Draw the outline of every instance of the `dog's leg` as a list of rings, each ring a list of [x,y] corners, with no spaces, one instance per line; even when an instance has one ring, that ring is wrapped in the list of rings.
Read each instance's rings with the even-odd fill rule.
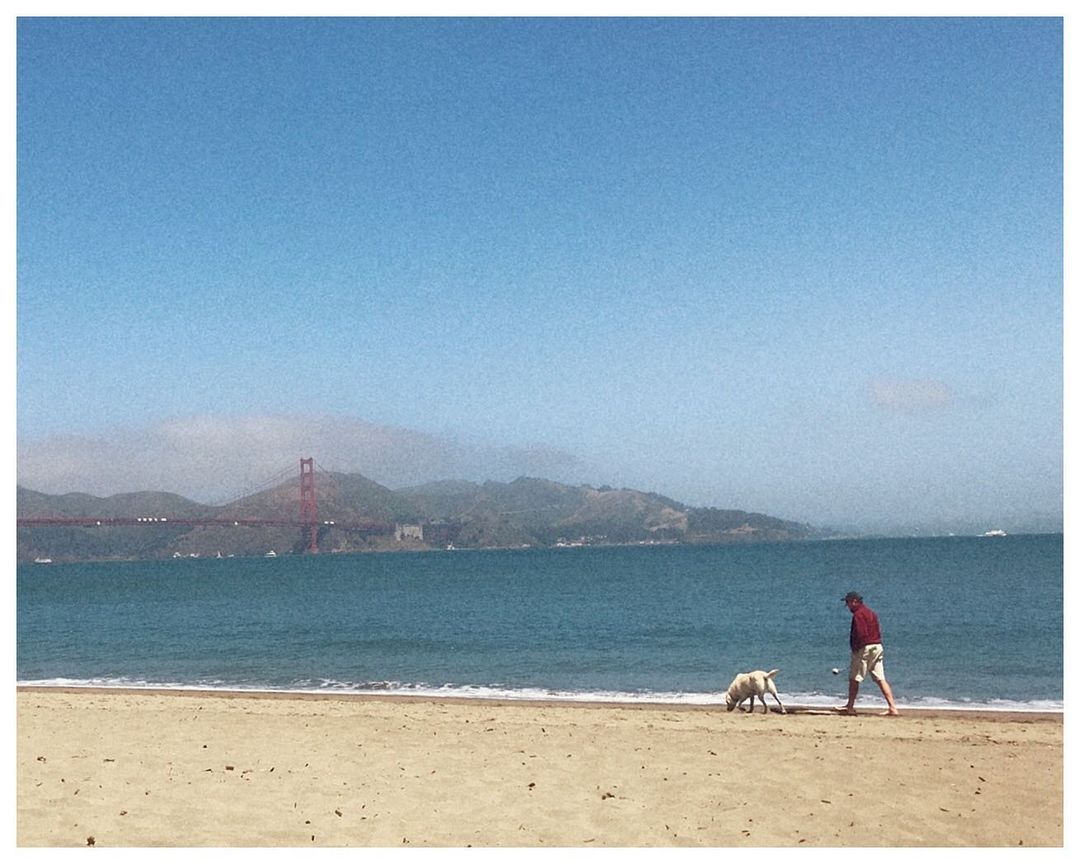
[[[779,699],[777,691],[772,681],[770,679],[769,684],[769,691],[776,701],[780,709],[780,713],[786,714],[786,710]],[[764,697],[762,701],[764,702]]]

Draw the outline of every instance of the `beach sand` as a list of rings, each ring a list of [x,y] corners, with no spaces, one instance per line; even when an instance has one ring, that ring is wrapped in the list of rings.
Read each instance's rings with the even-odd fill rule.
[[[514,847],[685,846],[1060,846],[1063,842],[1063,719],[1061,715],[909,712],[899,718],[847,717],[812,711],[752,716],[715,707],[629,706],[555,703],[20,688],[17,693],[17,842],[19,846],[268,846],[291,847],[510,846]]]

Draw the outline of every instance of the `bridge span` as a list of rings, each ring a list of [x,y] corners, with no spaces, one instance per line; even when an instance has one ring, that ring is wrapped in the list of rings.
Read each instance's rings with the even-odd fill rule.
[[[17,517],[17,527],[54,526],[85,527],[116,526],[144,526],[151,525],[162,527],[177,525],[185,527],[258,527],[262,526],[308,528],[313,523],[294,519],[218,518],[199,518],[166,516],[128,517],[75,517],[41,516],[37,517]],[[339,530],[376,533],[390,533],[394,528],[393,524],[378,522],[339,522],[334,519],[315,523],[316,527],[331,526]]]

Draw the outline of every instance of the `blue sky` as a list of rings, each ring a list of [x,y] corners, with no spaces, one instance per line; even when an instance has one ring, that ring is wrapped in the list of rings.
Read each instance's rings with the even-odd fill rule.
[[[573,480],[656,490],[692,504],[747,508],[814,522],[1014,521],[1061,512],[1063,284],[1062,26],[1060,19],[419,19],[21,19],[17,47],[17,430],[20,452],[74,436],[105,440],[185,418],[341,417],[499,447],[550,448],[576,457]]]

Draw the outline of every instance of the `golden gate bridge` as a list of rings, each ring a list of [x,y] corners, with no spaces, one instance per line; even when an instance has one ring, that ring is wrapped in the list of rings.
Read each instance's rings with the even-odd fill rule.
[[[17,518],[17,527],[55,526],[78,527],[120,526],[245,527],[295,527],[303,532],[307,542],[307,552],[318,553],[318,537],[320,527],[332,527],[336,530],[372,534],[393,533],[394,525],[372,520],[358,521],[320,520],[318,512],[315,463],[313,458],[300,458],[298,513],[296,518],[265,518],[157,515],[123,516],[71,516],[43,515]]]

